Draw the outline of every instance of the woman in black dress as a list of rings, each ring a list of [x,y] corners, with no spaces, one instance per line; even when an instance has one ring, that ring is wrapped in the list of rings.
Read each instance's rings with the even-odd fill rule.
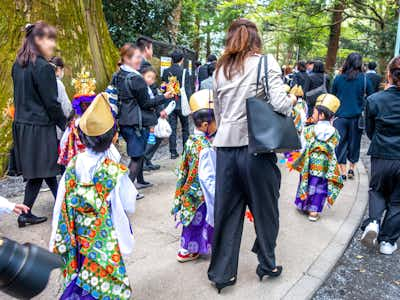
[[[57,145],[56,126],[64,130],[66,120],[61,107],[57,99],[57,85],[55,73],[53,67],[48,63],[48,59],[53,56],[56,36],[55,28],[41,21],[26,26],[26,32],[21,47],[18,51],[16,61],[12,68],[12,75],[14,86],[14,94],[15,116],[13,127],[14,150],[17,172],[23,176],[26,181],[24,204],[32,208],[40,189],[44,179],[55,197],[57,192],[57,183],[56,176],[59,171],[57,164]],[[38,217],[30,213],[20,215],[18,219],[18,225],[22,227],[28,224],[38,224],[46,221],[47,217]]]

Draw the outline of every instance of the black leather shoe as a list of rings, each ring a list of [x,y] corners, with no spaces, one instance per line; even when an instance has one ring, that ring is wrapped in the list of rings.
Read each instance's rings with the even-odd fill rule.
[[[137,182],[136,181],[135,186],[138,190],[152,187],[153,185],[154,184],[145,181],[143,182]]]
[[[279,277],[281,274],[283,269],[282,266],[277,266],[275,271],[267,270],[269,271],[262,270],[262,269],[259,264],[256,270],[256,272],[261,282],[264,276],[275,277]]]
[[[176,152],[172,152],[171,155],[171,159],[177,159],[179,156],[180,155]]]
[[[18,227],[24,227],[28,225],[34,225],[42,223],[46,221],[47,221],[47,217],[38,217],[32,214],[21,214],[18,218]]]
[[[146,171],[153,171],[158,170],[160,169],[160,165],[155,165],[150,161],[146,161],[143,167],[143,170]]]

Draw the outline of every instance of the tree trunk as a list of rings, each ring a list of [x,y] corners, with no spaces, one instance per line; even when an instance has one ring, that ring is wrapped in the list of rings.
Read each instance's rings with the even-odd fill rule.
[[[66,65],[64,82],[69,96],[72,97],[74,92],[71,85],[71,78],[84,66],[96,77],[97,85],[97,91],[103,90],[109,82],[112,74],[115,70],[118,54],[109,34],[103,13],[101,0],[1,0],[0,5],[0,88],[2,94],[0,101],[0,112],[4,111],[13,92],[11,74],[12,65],[24,34],[24,28],[27,23],[32,23],[38,20],[43,20],[55,26],[58,32],[57,46],[58,46],[56,55],[63,57]],[[3,115],[1,120],[0,137],[0,175],[4,173],[8,157],[8,151],[12,142],[11,127],[11,119]]]
[[[339,1],[334,7],[334,11],[332,14],[332,23],[330,27],[330,31],[328,45],[328,49],[326,59],[326,68],[327,72],[332,72],[334,67],[336,63],[337,54],[339,47],[339,42],[341,31],[341,26],[343,19],[343,15],[344,5],[343,1]]]
[[[195,27],[194,32],[193,49],[196,54],[196,60],[198,60],[200,52],[201,41],[200,34],[201,27],[200,23],[201,23],[200,15],[201,14],[197,13],[195,15]]]
[[[207,25],[206,42],[206,57],[208,57],[211,53],[211,39],[210,24],[208,19],[207,21]]]
[[[171,37],[171,43],[175,45],[176,45],[179,31],[179,27],[181,19],[182,11],[182,0],[179,0],[177,3],[176,7],[172,12],[172,19],[170,31]]]

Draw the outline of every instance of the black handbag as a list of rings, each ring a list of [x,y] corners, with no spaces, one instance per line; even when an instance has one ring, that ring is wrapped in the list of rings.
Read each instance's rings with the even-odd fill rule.
[[[268,67],[267,56],[262,56],[258,65],[256,96],[247,99],[246,103],[249,141],[248,149],[251,154],[258,154],[276,152],[286,152],[301,149],[301,143],[294,124],[293,118],[282,114],[275,111],[270,103],[270,97],[268,79]],[[262,62],[264,62],[265,78],[265,97],[261,98],[257,97],[260,78],[261,68]]]

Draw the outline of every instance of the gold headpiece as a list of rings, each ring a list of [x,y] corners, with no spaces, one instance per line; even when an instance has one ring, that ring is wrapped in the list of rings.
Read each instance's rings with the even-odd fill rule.
[[[340,100],[335,96],[331,94],[323,94],[319,96],[316,101],[316,106],[321,106],[326,108],[332,112],[332,113],[336,113],[340,106]]]
[[[76,95],[90,95],[95,94],[96,84],[96,82],[95,78],[90,77],[90,72],[86,71],[85,67],[82,67],[81,72],[77,73],[76,78],[72,78],[72,85],[73,85],[75,89]]]
[[[115,125],[115,120],[114,120],[108,100],[109,95],[106,93],[99,93],[84,113],[79,121],[79,126],[82,131],[88,136],[99,136],[106,133],[108,131]]]
[[[304,94],[303,90],[301,86],[296,84],[291,90],[290,93],[291,94],[295,95],[297,97],[303,97],[304,95]]]
[[[213,93],[212,90],[207,89],[203,89],[193,94],[190,98],[190,108],[192,112],[195,112],[202,109],[214,109]]]

